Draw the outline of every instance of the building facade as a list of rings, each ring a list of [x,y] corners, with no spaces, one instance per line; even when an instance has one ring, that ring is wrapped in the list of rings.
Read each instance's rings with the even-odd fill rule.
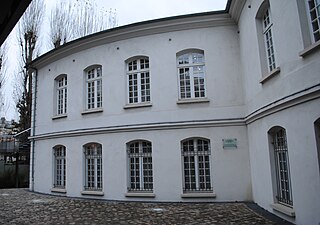
[[[226,10],[168,18],[138,23],[108,30],[73,41],[36,59],[32,65],[36,79],[34,93],[30,189],[38,192],[69,196],[128,201],[253,201],[267,210],[297,224],[318,224],[320,220],[319,136],[320,110],[319,18],[320,12],[319,0],[241,1],[229,0]]]

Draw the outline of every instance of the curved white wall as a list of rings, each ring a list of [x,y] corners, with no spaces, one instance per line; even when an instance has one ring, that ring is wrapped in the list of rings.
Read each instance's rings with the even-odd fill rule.
[[[273,34],[277,65],[281,72],[265,79],[260,42],[257,13],[263,1],[230,1],[230,15],[221,12],[159,20],[122,27],[90,36],[68,44],[45,55],[34,61],[38,76],[38,84],[35,127],[35,133],[32,138],[35,142],[34,161],[34,190],[50,194],[53,186],[53,147],[59,144],[66,146],[67,152],[67,169],[66,196],[81,196],[84,184],[84,166],[83,145],[90,142],[102,143],[103,171],[103,196],[88,196],[105,199],[125,200],[178,201],[248,201],[252,200],[264,208],[288,220],[298,224],[318,224],[320,220],[319,190],[320,184],[318,148],[315,137],[314,122],[320,118],[320,78],[319,49],[314,48],[312,53],[302,57],[301,53],[310,47],[304,25],[303,5],[297,0],[269,1],[273,22]],[[211,148],[210,164],[211,178],[215,196],[184,198],[183,193],[181,141],[191,137],[201,137],[209,140]],[[296,217],[288,216],[271,206],[276,203],[271,165],[268,132],[273,126],[280,126],[286,129],[292,186],[293,205],[289,211],[294,213]],[[206,102],[182,104],[178,103],[178,82],[176,60],[176,53],[187,49],[198,49],[203,51],[205,59],[206,87]],[[135,140],[147,140],[152,143],[154,198],[127,197],[127,182],[128,172],[126,143]],[[125,61],[134,56],[144,56],[149,58],[151,83],[151,103],[146,107],[127,108],[126,73]],[[84,115],[84,69],[93,64],[102,65],[103,99],[103,111]],[[68,74],[68,108],[67,117],[56,119],[54,109],[54,79],[61,74]],[[223,148],[222,139],[237,139],[237,148]]]

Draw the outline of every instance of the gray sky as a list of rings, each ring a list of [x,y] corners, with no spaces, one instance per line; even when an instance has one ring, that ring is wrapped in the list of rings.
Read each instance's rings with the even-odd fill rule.
[[[117,12],[118,26],[121,26],[138,22],[161,18],[195,13],[213,11],[220,10],[224,10],[226,6],[227,0],[133,0],[115,0],[111,1],[103,0],[95,0],[98,6],[105,11],[114,10]],[[12,86],[14,81],[8,78],[5,89],[6,95],[5,97],[8,105],[6,112],[0,112],[0,117],[5,116],[7,120],[13,119],[18,120],[18,114],[15,109],[15,104],[12,98]],[[46,5],[46,13],[48,13],[50,8],[51,8],[57,0],[44,0]],[[90,0],[73,0],[76,1],[86,1],[90,2]]]
[[[133,23],[143,21],[160,18],[194,13],[212,11],[221,10],[225,9],[227,0],[134,0],[117,0],[111,1],[101,0],[97,0],[98,5],[107,9],[111,8],[117,10],[118,20],[118,24],[119,26]]]

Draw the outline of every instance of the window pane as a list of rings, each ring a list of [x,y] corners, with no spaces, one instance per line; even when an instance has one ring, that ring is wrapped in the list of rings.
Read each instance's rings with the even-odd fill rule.
[[[274,149],[275,165],[276,170],[277,186],[277,197],[278,201],[287,204],[292,205],[291,183],[290,179],[289,162],[287,145],[286,138],[286,134],[284,129],[280,129],[280,130],[274,133],[273,140]]]
[[[202,139],[192,139],[182,142],[183,171],[184,173],[184,192],[191,192],[212,191],[210,176],[210,163],[209,159],[210,151],[210,145],[208,140]]]
[[[146,102],[150,101],[150,82],[149,63],[149,59],[145,58],[141,58],[143,59],[139,59],[129,62],[128,65],[128,71],[127,75],[128,83],[128,103],[137,103]],[[136,71],[133,73],[129,71],[131,71]]]
[[[99,144],[90,144],[85,146],[85,151],[84,149],[85,157],[85,161],[86,179],[85,190],[102,190],[102,146]]]
[[[178,57],[178,71],[179,85],[179,89],[180,99],[193,98],[205,97],[205,83],[204,60],[204,55],[200,53],[189,53]]]
[[[86,108],[89,109],[98,108],[102,107],[102,69],[99,65],[99,67],[94,68],[87,71],[87,104]]]
[[[152,150],[151,143],[146,141],[139,141],[128,144],[128,157],[129,167],[128,165],[129,170],[128,174],[130,175],[130,183],[128,187],[128,191],[153,191],[153,183],[152,160]]]

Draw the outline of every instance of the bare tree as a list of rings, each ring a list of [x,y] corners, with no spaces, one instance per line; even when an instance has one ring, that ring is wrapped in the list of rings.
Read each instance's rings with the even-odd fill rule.
[[[33,59],[37,56],[39,45],[38,47],[38,42],[40,34],[40,29],[43,18],[44,8],[44,4],[43,0],[33,0],[23,15],[19,22],[18,27],[18,40],[21,50],[21,58],[22,66],[21,70],[22,76],[21,75],[22,93],[17,94],[19,95],[19,101],[17,102],[17,106],[20,116],[20,120],[19,122],[22,130],[29,128],[31,125],[31,115],[32,93],[32,86],[33,82],[32,77],[32,72],[29,67],[29,65]]]
[[[56,3],[55,7],[52,9],[50,17],[50,38],[50,43],[54,46],[52,47],[56,48],[64,44],[72,39],[74,27],[73,28],[72,12],[73,8],[72,3],[68,1],[63,0],[61,1]]]
[[[5,99],[3,91],[6,78],[6,71],[7,53],[7,47],[6,42],[1,46],[0,47],[0,112],[3,112],[6,104],[5,103]]]
[[[55,48],[59,47],[69,41],[94,33],[110,28],[117,26],[117,16],[116,11],[111,9],[108,11],[99,8],[94,0],[77,0],[72,2],[67,0],[62,0],[58,2],[51,12],[50,23],[50,44]]]

